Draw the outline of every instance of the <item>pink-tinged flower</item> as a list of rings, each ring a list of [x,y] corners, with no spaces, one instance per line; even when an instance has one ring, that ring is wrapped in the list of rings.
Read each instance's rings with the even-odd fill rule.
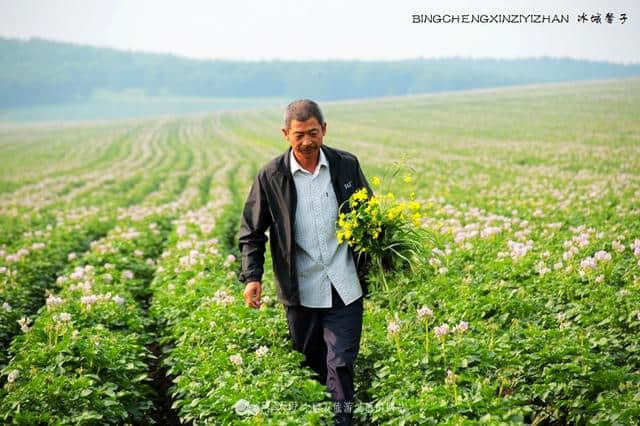
[[[444,257],[445,255],[445,253],[440,249],[436,247],[432,249],[432,253],[437,255],[440,256]]]
[[[433,316],[433,312],[429,307],[425,306],[423,306],[417,310],[417,315],[418,319],[422,320],[425,318],[431,317]]]
[[[83,279],[84,275],[84,270],[82,268],[74,270],[74,272],[70,274],[70,278],[74,280],[79,281]]]
[[[18,376],[19,376],[20,372],[19,370],[13,370],[8,374],[7,378],[7,382],[10,383],[14,383]]]
[[[443,337],[450,332],[450,328],[448,324],[447,323],[443,323],[443,324],[439,326],[434,328],[434,334],[438,337]]]
[[[625,251],[625,245],[616,240],[615,239],[612,243],[612,249],[618,253],[621,253]]]
[[[229,254],[226,259],[224,263],[225,266],[229,266],[230,265],[234,262],[235,262],[236,258],[233,254]]]
[[[469,327],[468,322],[464,321],[460,321],[453,329],[453,332],[462,332],[460,333],[467,331]]]
[[[497,234],[501,232],[501,228],[499,227],[487,226],[480,232],[480,236],[483,238],[487,238],[495,234]]]
[[[111,283],[113,280],[113,276],[109,273],[105,273],[102,277],[104,282],[107,283]]]
[[[237,366],[243,365],[243,359],[241,355],[239,354],[234,354],[229,357],[231,363]]]
[[[125,303],[125,299],[122,297],[118,295],[116,295],[112,297],[112,299],[115,303],[119,305],[123,305]]]
[[[77,257],[76,253],[74,252],[70,252],[67,257],[68,262],[69,261],[72,261],[76,259]]]
[[[2,307],[6,312],[10,312],[12,311],[12,307],[11,306],[8,302],[4,302],[2,306]]]
[[[562,262],[558,262],[553,265],[554,270],[559,270],[563,268],[563,264]]]
[[[595,269],[596,267],[596,260],[592,257],[587,257],[580,262],[580,266],[583,270],[590,269]]]
[[[46,303],[47,307],[51,308],[63,304],[63,299],[60,297],[54,295],[51,295],[47,298]]]
[[[453,371],[449,369],[447,372],[447,376],[445,378],[445,384],[448,385],[452,385],[456,383],[458,378],[458,374],[457,376]]]
[[[611,254],[606,251],[602,250],[596,252],[594,256],[595,259],[602,262],[607,262],[611,260]]]
[[[154,265],[155,267],[155,261],[151,258],[147,258],[145,263],[149,266],[153,267]]]
[[[400,325],[398,321],[390,321],[387,326],[387,331],[391,334],[395,334],[399,333],[400,329]]]
[[[31,322],[32,324],[32,320],[30,318],[26,317],[22,317],[21,319],[17,320],[18,324],[20,325],[21,331],[25,333],[29,331],[31,327],[30,326]]]
[[[597,276],[594,281],[599,284],[604,282],[604,275],[601,274]]]
[[[443,266],[438,269],[438,273],[441,275],[444,275],[448,273],[448,268],[447,268]]]
[[[59,322],[70,322],[71,320],[71,314],[70,314],[66,312],[63,312],[59,314],[53,316],[53,320]]]
[[[440,266],[442,263],[440,259],[435,257],[433,257],[429,259],[429,265],[435,268]]]
[[[529,240],[525,243],[521,243],[516,241],[508,240],[507,244],[511,252],[511,256],[514,261],[519,259],[525,256],[533,247],[533,241]]]
[[[259,357],[261,357],[265,355],[269,352],[269,348],[267,346],[261,345],[256,351],[256,355]]]
[[[142,257],[144,256],[144,252],[142,250],[138,249],[136,249],[133,254],[134,254],[134,256],[138,257]]]
[[[216,303],[224,306],[228,306],[234,303],[234,299],[233,294],[229,292],[224,289],[220,289],[215,292],[214,296],[210,298],[210,300]]]
[[[132,271],[128,270],[123,270],[122,273],[122,277],[125,279],[132,279],[134,278],[134,274]]]
[[[540,260],[536,265],[535,268],[536,272],[541,276],[543,276],[547,273],[552,271],[546,266],[546,265],[544,261]]]
[[[0,267],[0,274],[6,274],[7,272],[7,268],[3,266],[4,267]]]
[[[106,263],[103,265],[105,270],[110,270],[114,269],[114,265],[109,263]]]
[[[96,295],[90,294],[92,295],[82,296],[80,300],[80,302],[88,308],[86,309],[90,309],[92,304],[97,303],[98,299]]]
[[[32,250],[40,250],[45,248],[45,243],[39,242],[35,242],[37,243],[33,243],[31,247]]]

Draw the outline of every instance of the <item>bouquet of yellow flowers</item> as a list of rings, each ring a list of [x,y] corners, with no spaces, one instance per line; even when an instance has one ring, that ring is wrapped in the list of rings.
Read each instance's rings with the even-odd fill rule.
[[[385,290],[389,290],[385,276],[386,273],[394,273],[404,269],[413,270],[424,258],[423,253],[428,242],[433,240],[431,233],[421,227],[422,207],[412,191],[408,200],[398,200],[392,191],[382,195],[370,194],[367,188],[363,187],[352,194],[348,200],[349,206],[348,212],[339,214],[337,222],[336,236],[338,243],[347,242],[354,250],[357,255],[368,254],[376,273],[380,273]],[[381,183],[380,177],[375,176],[371,183],[374,188],[379,187]],[[406,184],[411,182],[412,177],[407,174],[403,180]]]

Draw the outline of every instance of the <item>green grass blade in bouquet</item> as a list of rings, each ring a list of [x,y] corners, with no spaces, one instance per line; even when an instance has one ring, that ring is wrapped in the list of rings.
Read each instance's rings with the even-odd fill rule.
[[[388,279],[391,275],[395,277],[400,273],[414,272],[422,265],[425,251],[432,246],[435,239],[432,233],[421,226],[421,219],[424,213],[421,204],[415,200],[415,195],[412,191],[408,198],[398,197],[391,191],[383,191],[383,180],[376,176],[371,181],[373,188],[381,189],[381,195],[370,194],[366,187],[359,189],[346,201],[348,208],[342,209],[336,224],[336,234],[338,243],[347,242],[358,256],[365,255],[369,256],[372,269],[371,273],[380,280],[373,279],[372,283],[381,282],[373,286],[372,291],[389,291],[398,280]],[[404,187],[412,182],[412,176],[407,173],[402,179]],[[389,180],[398,176],[399,169],[397,165]]]

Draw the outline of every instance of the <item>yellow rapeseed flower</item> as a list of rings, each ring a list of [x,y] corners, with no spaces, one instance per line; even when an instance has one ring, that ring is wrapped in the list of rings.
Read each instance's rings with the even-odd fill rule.
[[[421,216],[420,213],[414,213],[412,216],[412,222],[415,226],[419,226],[420,224],[420,220]]]
[[[352,196],[353,199],[359,201],[363,201],[367,199],[367,191],[366,187],[364,187],[359,190],[355,192]]]
[[[412,179],[412,177],[411,176],[407,174],[407,176],[406,174],[403,180],[406,183],[411,183]]]
[[[380,185],[380,178],[378,176],[374,176],[372,179],[372,186],[376,187]]]

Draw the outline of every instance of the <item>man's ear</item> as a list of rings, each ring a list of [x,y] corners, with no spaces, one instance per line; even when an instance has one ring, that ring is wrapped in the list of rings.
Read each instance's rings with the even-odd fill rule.
[[[281,130],[283,134],[283,136],[288,142],[288,130],[289,129],[283,128]]]
[[[328,123],[324,122],[321,127],[322,129],[322,135],[325,136],[326,134],[326,130],[327,124]]]

